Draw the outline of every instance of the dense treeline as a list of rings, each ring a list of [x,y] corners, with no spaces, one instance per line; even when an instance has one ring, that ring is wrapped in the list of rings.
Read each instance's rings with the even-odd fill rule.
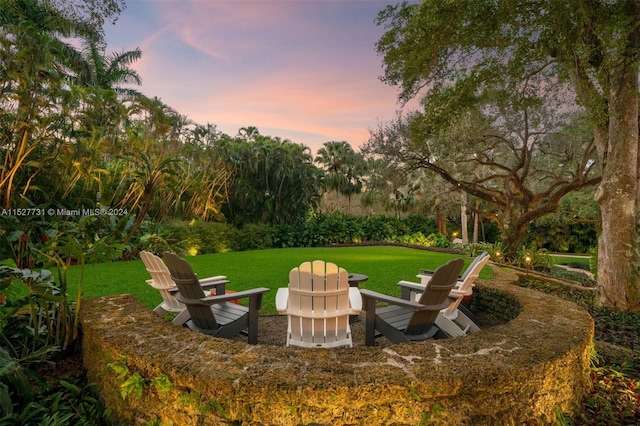
[[[123,256],[131,256],[151,242],[168,238],[163,229],[180,221],[227,223],[241,230],[252,225],[290,230],[275,238],[275,246],[330,244],[349,241],[382,240],[352,229],[348,216],[331,224],[332,229],[315,228],[316,238],[309,237],[312,220],[322,211],[342,211],[367,217],[391,212],[396,221],[410,213],[435,218],[437,231],[450,237],[455,230],[466,241],[534,242],[539,247],[585,251],[594,246],[592,233],[571,243],[570,224],[563,219],[545,218],[537,229],[549,229],[554,238],[529,238],[524,225],[535,226],[538,213],[523,216],[514,236],[494,228],[525,207],[527,192],[511,194],[513,201],[507,208],[460,190],[469,174],[462,157],[452,159],[459,180],[451,183],[392,156],[386,156],[381,141],[396,141],[400,150],[406,137],[401,123],[374,130],[364,152],[355,152],[347,141],[329,141],[314,155],[308,147],[276,136],[262,135],[255,126],[242,127],[236,135],[223,134],[212,124],[196,124],[156,98],[145,96],[135,89],[143,80],[131,66],[144,54],[139,49],[109,53],[102,37],[102,19],[87,19],[79,12],[85,9],[34,0],[0,0],[2,71],[0,75],[0,195],[3,256],[15,259],[19,266],[34,266],[35,251],[74,231],[85,239],[76,243],[88,247],[108,237],[123,246]],[[479,129],[490,130],[495,140],[506,140],[499,128],[481,120],[455,130],[471,135]],[[567,145],[569,133],[556,132],[541,142],[543,147]],[[493,149],[496,166],[510,163],[509,150]],[[321,203],[329,196],[347,201],[340,209]],[[539,169],[548,163],[538,150],[529,153]],[[119,2],[111,3],[101,11],[107,17],[117,15]],[[545,192],[544,182],[532,175],[533,190]],[[584,131],[571,127],[575,140],[584,143]],[[597,214],[581,214],[576,220],[597,221]],[[339,229],[350,229],[349,236],[335,236]],[[408,233],[399,228],[395,238]],[[476,176],[489,182],[487,174]]]

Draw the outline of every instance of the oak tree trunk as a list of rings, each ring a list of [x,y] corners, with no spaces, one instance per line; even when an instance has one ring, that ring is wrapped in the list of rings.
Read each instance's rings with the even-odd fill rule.
[[[637,229],[638,209],[638,129],[638,68],[637,64],[628,66],[621,66],[619,71],[612,73],[611,88],[609,95],[609,118],[608,127],[600,126],[594,130],[600,157],[603,162],[603,176],[595,197],[600,206],[602,218],[602,229],[598,245],[598,280],[599,300],[602,305],[622,310],[640,310],[640,277],[638,273],[638,233]]]
[[[474,213],[473,216],[473,237],[472,241],[474,244],[478,243],[479,239],[479,216],[477,212],[479,211],[479,207],[480,203],[479,200],[476,200]]]

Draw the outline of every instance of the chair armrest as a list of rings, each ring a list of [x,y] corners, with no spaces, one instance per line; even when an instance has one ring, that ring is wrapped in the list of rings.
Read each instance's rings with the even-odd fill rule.
[[[217,276],[208,277],[203,279],[199,279],[199,283],[203,289],[208,290],[215,289],[215,294],[219,294],[221,295],[226,293],[226,286],[230,281],[226,280],[227,276],[219,275]]]
[[[452,303],[451,300],[447,300],[438,305],[424,305],[420,303],[387,295],[364,289],[360,291],[365,300],[368,299],[379,300],[390,304],[418,311],[439,311],[448,307]],[[367,300],[363,302],[366,308],[367,305]]]
[[[390,304],[407,308],[415,310],[421,310],[426,307],[419,303],[387,295],[366,289],[363,289],[359,291],[364,299],[365,299],[364,304],[366,307],[367,303],[366,299],[370,299],[377,300]]]
[[[206,301],[210,300],[214,302],[210,304],[218,303],[235,300],[247,298],[251,298],[256,296],[260,296],[264,293],[271,290],[267,288],[256,288],[254,289],[246,290],[233,293],[227,293],[222,295],[210,296],[201,300]]]
[[[280,314],[285,314],[288,307],[289,292],[288,288],[279,288],[277,291],[275,300],[276,308]]]
[[[362,299],[361,293],[357,287],[350,287],[349,290],[349,296],[350,308],[356,313],[360,312],[362,309],[363,304]]]
[[[224,295],[226,292],[226,285],[231,281],[225,280],[220,281],[214,281],[204,284],[200,282],[203,290],[210,290],[215,287],[216,294]],[[175,297],[179,291],[177,287],[166,290]]]
[[[425,290],[426,286],[419,283],[412,282],[403,280],[402,280],[397,283],[397,285],[404,288],[408,288],[415,291],[422,292]]]
[[[461,290],[453,288],[450,292],[449,295],[457,298],[471,295],[473,293],[473,289],[469,288],[466,290],[461,291]]]
[[[215,294],[219,294],[222,295],[226,293],[226,285],[231,281],[225,280],[221,280],[217,281],[211,281],[203,283],[203,281],[200,281],[201,287],[205,290],[210,290],[215,289]]]
[[[187,299],[181,296],[178,291],[175,296],[178,301],[187,304],[198,304],[210,306],[219,303],[247,298],[251,298],[259,296],[271,290],[267,288],[256,288],[254,289],[246,290],[238,292],[206,297],[201,299]]]
[[[209,285],[212,283],[216,283],[224,281],[225,283],[229,283],[226,276],[220,275],[218,276],[208,277],[203,279],[199,279],[201,286]]]
[[[397,283],[401,288],[401,298],[405,300],[412,300],[412,294],[424,292],[426,286],[422,284],[402,280]]]

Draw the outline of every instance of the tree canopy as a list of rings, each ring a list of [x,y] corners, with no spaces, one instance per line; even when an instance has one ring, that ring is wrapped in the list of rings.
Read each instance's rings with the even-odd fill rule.
[[[400,87],[400,97],[404,102],[418,97],[424,109],[421,115],[422,139],[413,139],[412,144],[425,144],[428,137],[447,128],[452,121],[497,92],[512,102],[522,102],[518,109],[523,111],[550,99],[573,110],[580,105],[586,112],[603,175],[595,196],[601,207],[602,227],[599,243],[598,277],[601,303],[623,309],[640,309],[640,277],[637,266],[640,253],[637,227],[639,198],[638,171],[638,89],[640,42],[640,3],[630,0],[605,2],[596,0],[534,1],[509,0],[497,2],[488,0],[448,1],[427,0],[417,4],[404,3],[386,8],[379,14],[377,22],[387,30],[376,46],[384,61],[384,82]],[[529,96],[522,96],[528,89]]]

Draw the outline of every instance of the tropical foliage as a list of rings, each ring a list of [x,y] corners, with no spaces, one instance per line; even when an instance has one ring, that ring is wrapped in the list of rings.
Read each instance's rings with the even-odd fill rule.
[[[429,88],[422,110],[373,129],[371,141],[363,152],[355,152],[347,141],[327,141],[314,159],[309,147],[275,136],[262,135],[256,126],[242,127],[234,137],[222,133],[212,124],[196,124],[155,97],[147,97],[137,90],[143,79],[132,67],[144,54],[139,48],[111,53],[104,42],[102,24],[116,19],[124,0],[0,0],[0,259],[12,259],[0,267],[0,399],[3,424],[104,424],[105,413],[87,387],[68,381],[47,382],[40,372],[57,356],[75,351],[84,278],[81,272],[72,298],[68,292],[67,268],[133,256],[142,248],[158,252],[168,249],[191,254],[270,248],[320,246],[376,241],[448,248],[447,222],[465,233],[467,209],[475,215],[474,242],[481,228],[486,240],[495,241],[498,227],[478,221],[482,215],[500,225],[502,245],[514,254],[513,261],[523,267],[550,267],[547,249],[585,251],[593,249],[601,213],[606,223],[602,258],[616,258],[610,232],[623,205],[612,199],[616,159],[632,158],[632,144],[624,137],[630,128],[637,134],[637,118],[621,123],[614,120],[638,105],[625,89],[637,85],[637,9],[633,2],[579,2],[580,19],[573,15],[572,2],[541,2],[546,14],[517,7],[516,2],[478,2],[462,6],[464,14],[451,14],[455,2],[428,2],[387,8],[378,21],[390,25],[377,47],[386,59],[385,81],[401,86],[404,101]],[[394,216],[318,212],[321,196],[331,193],[348,198],[347,213],[360,192],[363,206],[379,205]],[[625,225],[623,239],[636,251],[620,259],[627,274],[638,263],[637,232]],[[592,212],[577,190],[602,180],[597,196],[603,210]],[[567,107],[557,95],[574,90],[577,83],[582,108]],[[460,15],[479,25],[458,25],[454,34],[424,28],[449,29],[445,24]],[[484,61],[469,67],[447,68],[479,56],[474,43],[480,40]],[[601,275],[627,286],[628,274],[615,277],[609,264]],[[511,12],[529,26],[514,33]],[[606,293],[614,306],[626,307],[612,300],[627,289]],[[612,134],[624,136],[608,141],[606,129],[612,116]],[[507,80],[491,80],[504,68]],[[436,71],[434,75],[410,74],[416,70]],[[606,400],[585,403],[590,407],[608,404]],[[448,62],[454,50],[462,62]],[[473,251],[485,248],[480,244],[462,247]],[[450,44],[436,36],[454,36]],[[529,43],[537,35],[547,43]],[[563,18],[551,23],[544,20],[550,16]],[[606,383],[611,372],[599,374]],[[559,208],[558,216],[544,215]],[[624,179],[634,173],[625,168]]]
[[[250,138],[242,137],[234,139],[222,138],[217,145],[218,156],[230,175],[227,191],[228,202],[224,206],[224,214],[230,222],[239,225],[250,223],[270,223],[275,224],[290,223],[304,219],[307,213],[318,205],[320,197],[318,189],[321,176],[320,170],[313,166],[312,156],[309,148],[277,137],[262,136],[254,127]]]

